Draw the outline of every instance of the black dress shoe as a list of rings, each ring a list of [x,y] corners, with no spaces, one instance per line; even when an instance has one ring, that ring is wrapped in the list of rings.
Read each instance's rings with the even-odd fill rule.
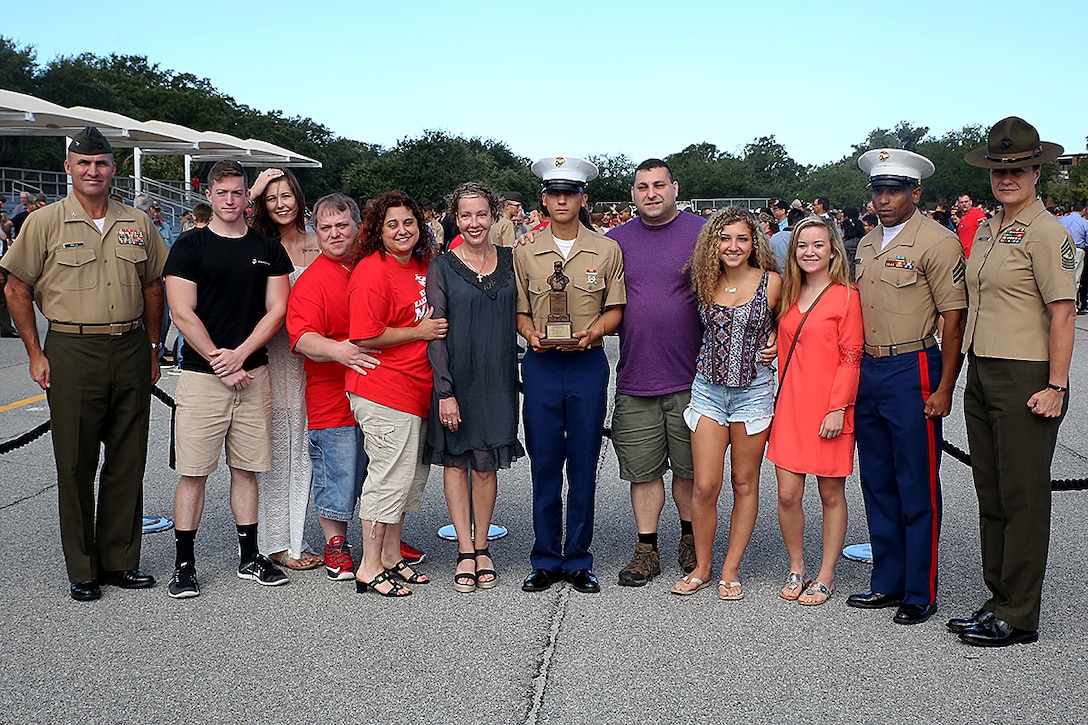
[[[908,625],[919,624],[928,620],[936,611],[937,607],[936,603],[932,603],[927,605],[917,604],[901,604],[893,619],[896,624]]]
[[[583,569],[575,572],[569,576],[572,587],[577,591],[584,593],[600,593],[600,586],[597,578],[591,569]]]
[[[106,571],[101,573],[99,579],[102,584],[115,586],[128,589],[133,589],[148,588],[155,585],[155,580],[153,576],[143,573],[135,568],[131,570],[117,571],[112,572]]]
[[[101,591],[98,582],[94,580],[87,581],[70,584],[70,594],[72,599],[78,601],[92,601],[101,598]]]
[[[532,570],[528,576],[524,579],[522,586],[523,590],[529,592],[539,592],[547,590],[556,582],[562,579],[562,574],[545,569],[540,568]]]
[[[964,630],[959,636],[964,643],[975,646],[998,647],[1022,643],[1031,643],[1038,640],[1038,632],[1034,630],[1025,630],[1014,627],[996,616],[991,616],[990,618]]]
[[[901,605],[901,596],[890,595],[872,591],[865,592],[852,594],[847,597],[846,604],[852,607],[867,609],[878,609]]]
[[[948,621],[946,626],[951,631],[958,634],[976,625],[987,621],[994,616],[992,612],[982,608],[980,608],[969,616],[965,617],[953,618]]]

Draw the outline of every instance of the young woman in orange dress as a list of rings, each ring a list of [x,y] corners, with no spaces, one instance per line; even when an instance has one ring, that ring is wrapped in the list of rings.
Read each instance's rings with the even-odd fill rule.
[[[778,320],[779,394],[766,457],[775,464],[779,490],[779,520],[789,557],[789,571],[780,596],[804,605],[820,605],[827,601],[834,591],[834,568],[844,542],[847,519],[845,479],[853,470],[855,437],[853,407],[858,387],[864,336],[859,293],[849,283],[849,264],[841,237],[834,225],[821,217],[811,216],[798,223],[790,238]],[[804,520],[802,501],[807,474],[815,475],[822,504],[824,553],[818,575],[812,582],[806,581],[803,546]]]

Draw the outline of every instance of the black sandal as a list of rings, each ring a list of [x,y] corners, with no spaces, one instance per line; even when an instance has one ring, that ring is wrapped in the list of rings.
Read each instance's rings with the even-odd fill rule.
[[[365,593],[369,589],[384,597],[400,597],[407,596],[412,594],[411,590],[403,585],[393,577],[392,573],[388,570],[384,570],[367,583],[356,578],[356,589],[357,593]],[[391,587],[387,592],[382,592],[378,586],[388,581]]]
[[[476,573],[463,572],[455,574],[453,587],[457,591],[463,593],[471,593],[478,586]],[[457,558],[458,563],[465,560],[476,560],[476,553],[465,553],[459,552]]]
[[[492,568],[480,569],[478,568],[476,572],[477,583],[477,587],[481,589],[489,589],[495,587],[497,583],[497,572]],[[484,556],[492,558],[489,552],[489,547],[483,549],[475,551],[475,557]],[[480,580],[481,575],[490,575],[491,578],[487,580]]]
[[[409,576],[405,576],[402,572],[410,567],[405,559],[401,559],[398,563],[388,569],[393,574],[411,584],[426,584],[430,582],[429,577],[418,572],[414,572]]]

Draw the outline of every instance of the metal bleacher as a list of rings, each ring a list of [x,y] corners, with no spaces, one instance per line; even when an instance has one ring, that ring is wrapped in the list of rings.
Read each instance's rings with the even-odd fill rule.
[[[62,198],[68,194],[68,179],[66,173],[6,167],[0,167],[0,195],[7,198],[2,210],[10,217],[13,209],[18,204],[20,192],[26,191],[32,195],[44,193],[51,203]],[[180,224],[180,217],[185,210],[190,210],[194,204],[205,199],[193,192],[185,182],[176,181],[168,182],[145,179],[141,183],[142,192],[159,205],[164,219],[176,234]],[[111,192],[120,195],[124,203],[131,205],[135,194],[136,181],[134,177],[117,175],[114,179]]]

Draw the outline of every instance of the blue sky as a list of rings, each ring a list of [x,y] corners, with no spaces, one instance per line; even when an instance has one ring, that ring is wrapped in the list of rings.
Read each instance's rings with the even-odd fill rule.
[[[22,46],[35,45],[39,63],[84,52],[143,55],[161,67],[209,78],[217,88],[252,107],[314,118],[338,135],[388,146],[429,129],[502,140],[523,157],[625,153],[634,160],[665,155],[704,140],[732,153],[757,136],[774,135],[800,163],[819,164],[840,159],[873,130],[906,120],[939,135],[972,123],[987,126],[1007,115],[1021,115],[1036,126],[1044,139],[1063,144],[1068,152],[1083,152],[1088,134],[1088,86],[1084,84],[1083,8],[1071,0],[968,2],[651,2],[513,3],[509,2],[311,3],[282,2],[193,4],[167,1],[111,7],[101,22],[77,28],[96,6],[61,0],[49,4],[49,13],[6,13],[0,32]]]

